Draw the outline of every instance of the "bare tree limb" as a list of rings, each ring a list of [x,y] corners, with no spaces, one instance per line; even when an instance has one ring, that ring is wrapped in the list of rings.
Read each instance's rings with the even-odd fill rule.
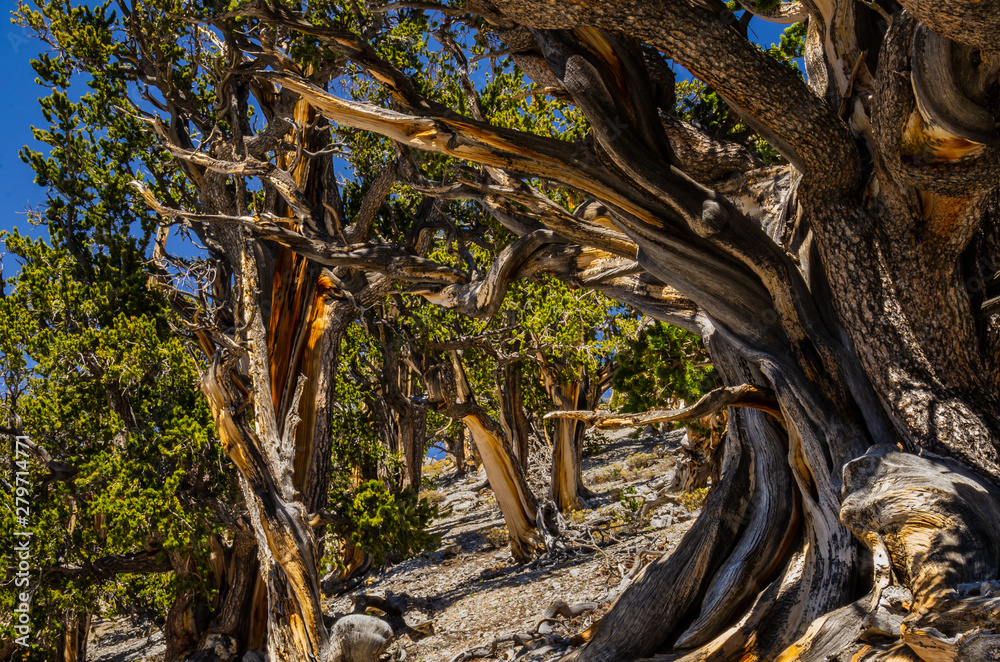
[[[200,223],[211,223],[242,226],[259,238],[274,241],[320,264],[332,267],[351,267],[385,273],[391,277],[413,282],[458,283],[468,282],[468,276],[459,270],[411,254],[396,246],[359,244],[342,247],[333,246],[310,238],[283,225],[290,219],[281,219],[269,214],[254,216],[232,216],[217,214],[202,214],[167,208],[160,204],[148,189],[141,182],[133,182],[133,187],[137,189],[150,207],[160,215]]]
[[[362,202],[354,223],[346,228],[344,232],[347,242],[351,243],[363,241],[368,237],[379,209],[385,200],[396,181],[396,174],[397,170],[395,162],[390,162],[381,169],[369,189]]]
[[[712,414],[726,407],[745,407],[764,411],[781,420],[784,418],[775,395],[768,389],[747,384],[736,387],[726,387],[715,390],[705,395],[695,404],[679,410],[656,410],[635,414],[608,413],[595,411],[557,411],[546,414],[543,418],[570,418],[583,421],[590,426],[600,429],[617,429],[699,418]]]

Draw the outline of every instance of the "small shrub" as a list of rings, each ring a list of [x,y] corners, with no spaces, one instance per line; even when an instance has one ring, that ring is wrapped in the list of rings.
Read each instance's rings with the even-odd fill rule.
[[[595,533],[603,534],[607,529],[625,526],[631,524],[631,519],[628,513],[619,508],[612,505],[608,505],[597,510],[599,519],[602,523],[599,527],[594,529]],[[616,490],[609,494],[613,500],[619,499],[621,492]]]
[[[626,468],[632,472],[636,472],[649,466],[657,459],[654,455],[649,453],[638,453],[628,458],[626,462]]]
[[[591,457],[600,453],[603,449],[602,445],[593,438],[584,438],[582,453],[584,457]]]
[[[699,488],[682,494],[677,501],[686,509],[690,512],[694,512],[701,508],[708,494],[708,488]]]
[[[620,501],[626,509],[637,515],[644,503],[644,499],[640,496],[634,487],[630,486],[621,493],[620,497]]]
[[[500,527],[492,527],[483,531],[482,535],[486,542],[492,547],[497,549],[502,548],[508,544],[511,538],[505,525]]]
[[[442,503],[446,498],[445,494],[436,489],[432,489],[424,491],[420,495],[421,498],[427,501],[427,503],[433,506]]]

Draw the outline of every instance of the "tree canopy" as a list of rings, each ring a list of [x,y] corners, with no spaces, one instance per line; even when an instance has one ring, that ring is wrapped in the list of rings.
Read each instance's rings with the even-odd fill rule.
[[[327,619],[321,590],[346,586],[373,561],[432,545],[423,529],[434,510],[416,499],[428,439],[468,435],[506,521],[514,557],[524,561],[558,546],[559,516],[587,503],[580,468],[583,429],[726,415],[703,513],[673,553],[654,561],[564,659],[585,662],[644,659],[987,659],[1000,653],[995,582],[1000,570],[1000,424],[996,272],[1000,63],[995,50],[997,3],[977,0],[574,2],[317,2],[156,0],[85,6],[41,0],[19,5],[14,18],[47,44],[34,69],[51,92],[41,103],[49,128],[35,130],[46,151],[23,151],[49,198],[39,215],[50,240],[6,239],[24,265],[0,297],[7,432],[37,438],[36,458],[48,468],[38,529],[63,528],[45,541],[43,577],[91,582],[64,593],[55,580],[33,604],[37,628],[52,623],[55,646],[78,656],[98,591],[127,591],[161,607],[170,659],[231,659],[260,647],[274,660],[369,659],[391,636],[378,618]],[[532,428],[551,443],[550,493],[535,495],[526,479]],[[107,585],[100,558],[148,564],[137,579]],[[748,36],[762,21],[791,26],[769,49]],[[612,383],[632,412],[594,411]],[[145,524],[125,531],[112,524],[140,513]],[[170,587],[149,572],[170,570]],[[461,440],[448,446],[463,466]],[[637,337],[640,315],[655,321]]]

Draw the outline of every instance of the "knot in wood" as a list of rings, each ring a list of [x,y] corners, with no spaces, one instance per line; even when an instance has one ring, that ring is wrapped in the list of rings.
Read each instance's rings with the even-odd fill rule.
[[[700,236],[706,238],[714,236],[723,230],[729,222],[729,212],[718,201],[710,199],[703,202],[702,215],[691,222],[691,227],[694,232]]]

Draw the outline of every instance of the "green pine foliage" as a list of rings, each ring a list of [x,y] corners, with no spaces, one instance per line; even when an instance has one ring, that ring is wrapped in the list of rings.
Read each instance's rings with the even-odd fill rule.
[[[129,227],[142,221],[113,199],[115,184],[135,175],[114,166],[72,172],[33,152],[25,152],[51,193],[49,203],[33,221],[46,224],[48,240],[33,240],[15,232],[3,238],[7,249],[20,263],[19,273],[3,285],[7,295],[0,300],[0,333],[7,391],[2,408],[21,417],[26,433],[58,459],[79,470],[72,479],[41,486],[44,477],[36,470],[32,502],[33,556],[38,567],[86,567],[88,562],[106,556],[154,550],[193,557],[199,563],[208,557],[202,541],[222,529],[208,504],[233,492],[224,468],[228,463],[214,439],[210,411],[198,392],[198,370],[183,342],[170,328],[170,312],[163,297],[146,285],[144,249],[149,235],[129,236]],[[129,609],[163,616],[181,586],[171,575],[124,575],[66,581],[44,572],[32,603],[36,654],[46,660],[46,644],[59,628],[59,613],[72,607],[107,615]],[[78,158],[96,163],[114,163],[101,152],[101,143],[68,131]],[[105,182],[109,191],[107,198],[88,197],[84,191]],[[0,611],[10,615],[9,594],[4,592]],[[4,518],[4,539],[10,539],[10,518]],[[9,621],[4,619],[0,632],[9,635]]]
[[[719,386],[719,380],[700,338],[694,334],[674,326],[656,322],[640,331],[635,339],[626,343],[626,347],[618,356],[618,367],[612,379],[612,384],[617,398],[625,397],[625,402],[614,402],[624,412],[634,413],[661,408],[678,408],[681,402],[692,404],[709,391]]]
[[[335,488],[331,506],[338,514],[348,519],[350,523],[342,533],[350,536],[353,542],[362,550],[372,554],[376,566],[381,565],[387,560],[398,561],[422,551],[435,549],[440,541],[439,536],[428,532],[427,527],[438,514],[437,505],[431,505],[425,498],[419,498],[411,488],[387,488],[382,480],[369,480],[354,486],[346,486],[341,479],[341,485]]]
[[[135,612],[163,617],[179,591],[195,589],[210,599],[201,570],[208,561],[207,537],[225,533],[214,506],[239,501],[229,462],[216,441],[210,412],[198,390],[199,372],[183,338],[174,332],[172,311],[163,296],[148,284],[147,256],[156,218],[145,209],[131,205],[129,183],[141,170],[176,192],[175,176],[162,159],[153,136],[133,117],[116,109],[128,92],[122,59],[124,46],[114,39],[115,21],[108,9],[51,2],[34,11],[21,7],[21,20],[57,48],[31,62],[48,95],[40,100],[47,126],[33,129],[40,147],[20,153],[47,194],[47,201],[27,219],[43,229],[43,238],[34,239],[16,230],[0,238],[20,270],[4,281],[0,301],[0,362],[4,390],[0,407],[3,424],[20,416],[26,434],[59,461],[72,466],[75,473],[66,480],[52,480],[31,460],[32,602],[32,659],[52,660],[52,644],[65,610],[82,610],[101,616]],[[192,559],[197,572],[179,580],[173,573],[97,575],[88,571],[89,564],[107,556],[139,554]],[[0,638],[12,636],[13,592],[0,592]],[[0,525],[0,537],[11,541],[13,522],[5,516]],[[0,562],[11,567],[10,544],[0,549]],[[69,88],[85,82],[88,91],[75,99]],[[14,495],[4,486],[4,504],[12,509]],[[5,443],[3,465],[8,466],[10,449]]]

